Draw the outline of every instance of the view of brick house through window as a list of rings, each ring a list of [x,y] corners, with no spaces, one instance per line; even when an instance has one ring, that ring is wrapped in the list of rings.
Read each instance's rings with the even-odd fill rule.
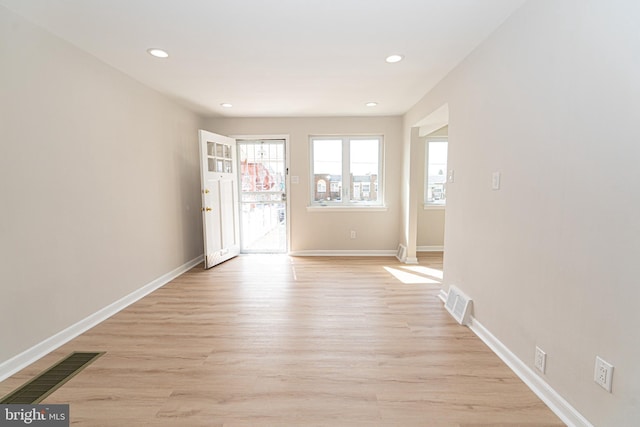
[[[382,197],[380,190],[382,167],[381,155],[382,151],[382,137],[378,136],[369,137],[311,137],[312,169],[312,187],[311,204],[321,206],[360,205],[382,205]]]
[[[341,201],[342,187],[341,175],[332,176],[328,175],[317,174],[313,176],[316,183],[314,198],[315,201]],[[377,200],[377,193],[378,189],[377,174],[361,176],[355,176],[351,174],[351,188],[352,200],[365,201]]]

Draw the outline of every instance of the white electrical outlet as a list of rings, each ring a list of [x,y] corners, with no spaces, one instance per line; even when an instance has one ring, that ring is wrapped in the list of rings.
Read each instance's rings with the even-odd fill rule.
[[[351,239],[355,239],[357,238],[357,234],[355,230],[351,230],[350,233],[350,237]]]
[[[612,389],[612,384],[613,366],[599,357],[596,357],[595,367],[594,374],[594,381],[599,385],[606,390],[611,393]]]
[[[545,373],[546,365],[546,353],[541,349],[537,346],[536,345],[535,352],[535,359],[534,364],[537,369],[542,373]]]

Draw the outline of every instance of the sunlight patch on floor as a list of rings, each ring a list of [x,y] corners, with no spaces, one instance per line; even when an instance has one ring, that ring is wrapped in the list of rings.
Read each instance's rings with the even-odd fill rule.
[[[442,280],[443,278],[443,271],[437,269],[421,266],[404,266],[401,268],[417,273],[424,275],[433,277]]]
[[[394,276],[397,279],[403,283],[408,284],[440,284],[441,281],[418,274],[411,272],[391,267],[386,267],[385,265],[384,269]]]

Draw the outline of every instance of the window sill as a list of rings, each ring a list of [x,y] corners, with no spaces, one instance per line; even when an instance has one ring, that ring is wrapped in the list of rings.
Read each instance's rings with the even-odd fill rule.
[[[388,207],[379,205],[373,206],[326,206],[313,205],[305,207],[308,212],[384,212],[388,211]]]
[[[444,210],[446,206],[446,205],[425,204],[424,204],[423,207],[424,210]]]

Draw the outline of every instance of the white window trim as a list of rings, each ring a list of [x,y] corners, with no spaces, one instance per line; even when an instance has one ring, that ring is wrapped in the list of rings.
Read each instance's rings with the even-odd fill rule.
[[[378,205],[356,206],[349,206],[329,205],[325,206],[319,205],[313,205],[311,206],[307,206],[306,208],[308,212],[374,212],[384,212],[388,211],[388,207],[385,205]]]
[[[317,211],[338,211],[342,212],[373,211],[387,211],[385,200],[384,186],[384,135],[380,134],[376,134],[368,135],[364,134],[352,135],[344,134],[342,135],[310,135],[309,138],[309,179],[310,185],[309,204],[306,210],[310,212]],[[347,176],[343,173],[342,184],[342,200],[339,202],[318,202],[314,201],[315,180],[314,177],[314,154],[313,145],[314,141],[325,140],[342,140],[342,152],[343,172],[345,164],[349,164],[350,156],[349,144],[345,144],[345,140],[366,140],[375,138],[379,140],[378,149],[378,155],[379,171],[377,183],[378,193],[378,200],[375,202],[354,202],[350,200],[350,176]]]
[[[446,198],[444,204],[431,203],[427,202],[427,189],[428,179],[429,157],[429,142],[448,142],[448,136],[435,136],[433,137],[428,137],[425,139],[424,172],[424,176],[423,181],[424,185],[423,198],[423,210],[444,210],[446,207]],[[447,174],[448,172],[448,160],[447,158]]]
[[[438,205],[434,204],[424,203],[423,208],[423,210],[445,210],[446,206],[447,205]]]

